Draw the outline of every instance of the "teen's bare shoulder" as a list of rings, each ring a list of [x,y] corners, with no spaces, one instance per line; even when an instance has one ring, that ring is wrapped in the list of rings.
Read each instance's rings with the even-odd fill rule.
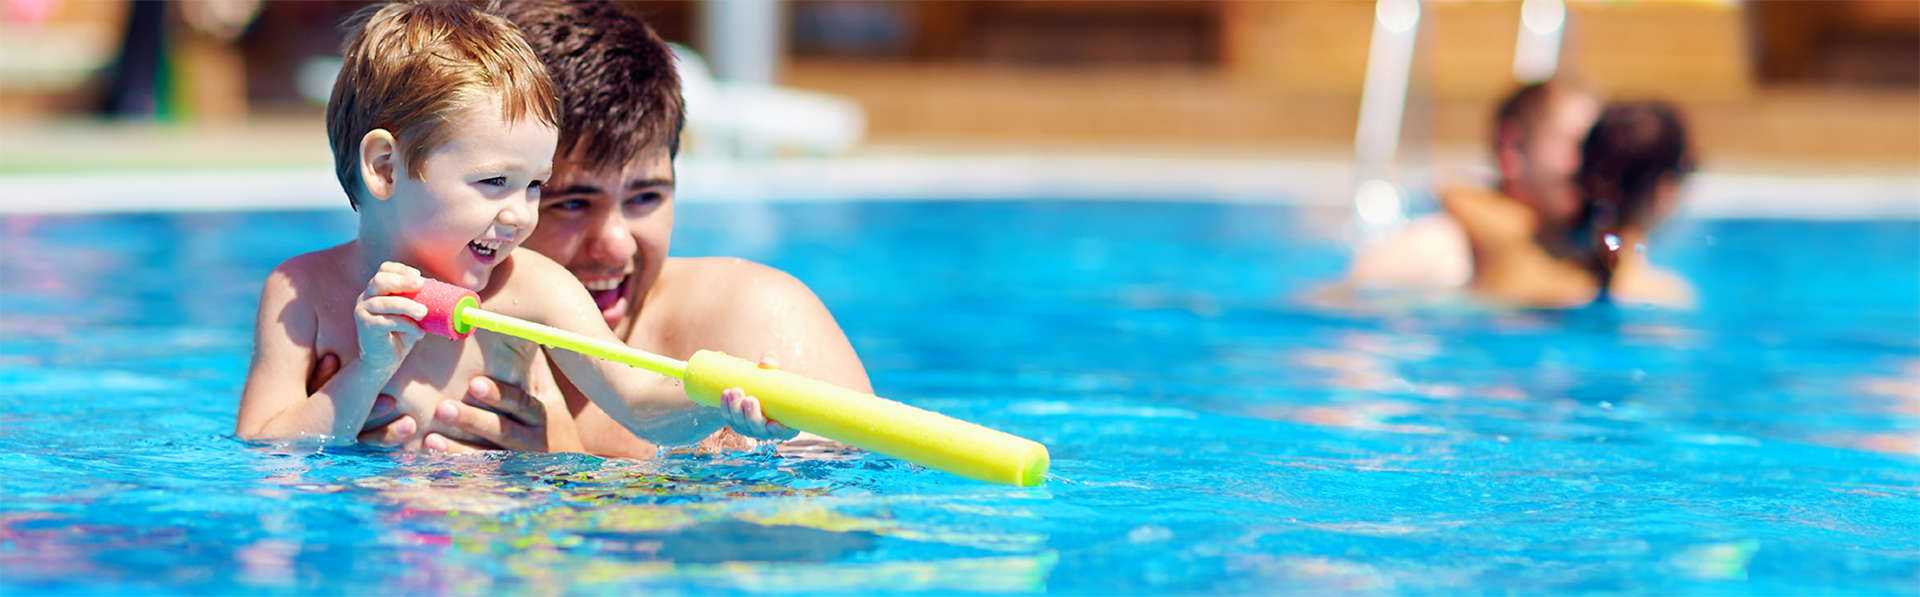
[[[830,311],[805,283],[781,270],[744,259],[725,257],[668,259],[643,312],[642,326],[657,331],[662,338],[699,339],[697,348],[724,349],[735,352],[783,338],[836,338],[843,337]]]
[[[831,312],[815,293],[800,280],[784,271],[748,260],[731,258],[669,259],[642,314],[642,326],[659,334],[664,346],[689,352],[696,349],[717,350],[750,359],[772,354],[778,358],[782,369],[855,390],[871,391],[871,384],[859,357]],[[664,308],[656,311],[655,299],[664,299]]]
[[[818,298],[802,281],[781,270],[745,259],[726,257],[668,259],[659,283],[675,295],[673,300],[680,308],[674,310],[684,314],[699,314],[705,318],[728,319],[744,315],[789,311],[797,304],[818,304]],[[689,292],[701,295],[698,301],[691,301]]]

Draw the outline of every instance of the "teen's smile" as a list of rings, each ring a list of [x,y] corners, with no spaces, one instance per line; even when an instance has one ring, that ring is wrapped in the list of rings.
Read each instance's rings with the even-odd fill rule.
[[[632,272],[627,272],[616,275],[577,276],[593,298],[597,307],[601,310],[604,317],[613,318],[626,312],[628,291],[631,286]]]

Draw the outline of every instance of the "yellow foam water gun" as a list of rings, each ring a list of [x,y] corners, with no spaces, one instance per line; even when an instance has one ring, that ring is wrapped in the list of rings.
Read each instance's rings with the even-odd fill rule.
[[[421,292],[400,295],[428,306],[429,314],[419,322],[427,332],[455,339],[466,338],[476,327],[589,356],[618,362],[684,380],[687,395],[698,404],[718,408],[722,390],[738,386],[760,401],[764,415],[791,428],[809,432],[846,444],[976,480],[1030,487],[1041,483],[1050,463],[1048,450],[1037,442],[893,401],[779,370],[760,368],[756,363],[714,351],[699,351],[686,362],[481,309],[476,292],[429,278]]]

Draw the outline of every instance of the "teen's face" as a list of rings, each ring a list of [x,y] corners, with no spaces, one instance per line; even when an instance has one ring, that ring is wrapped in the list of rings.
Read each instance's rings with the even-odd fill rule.
[[[650,148],[616,171],[588,171],[578,166],[577,156],[556,159],[554,173],[540,201],[540,224],[524,245],[566,266],[591,293],[610,329],[623,332],[622,326],[634,314],[657,279],[666,260],[672,232],[674,179],[672,160],[666,148]]]
[[[433,278],[477,290],[487,286],[493,266],[528,238],[537,222],[536,205],[552,169],[551,160],[557,144],[557,130],[526,114],[509,125],[502,116],[500,100],[489,95],[476,100],[452,119],[449,140],[426,155],[421,180],[412,179],[400,165],[394,183],[393,225],[401,258]]]

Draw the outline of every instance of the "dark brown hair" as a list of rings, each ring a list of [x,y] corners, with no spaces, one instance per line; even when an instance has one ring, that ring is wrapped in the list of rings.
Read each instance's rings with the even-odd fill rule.
[[[1491,133],[1492,148],[1497,152],[1505,141],[1510,138],[1523,144],[1527,142],[1531,133],[1549,113],[1552,103],[1570,95],[1578,96],[1590,93],[1578,80],[1557,78],[1523,86],[1515,90],[1501,101],[1494,115]]]
[[[676,157],[685,120],[683,99],[671,49],[642,19],[604,0],[507,2],[494,10],[522,29],[528,41],[547,66],[559,90],[560,112],[558,157],[578,156],[585,160],[580,165],[595,172],[623,167],[644,149],[662,144]]]
[[[1582,144],[1582,162],[1575,179],[1591,209],[1595,227],[1609,230],[1650,225],[1657,206],[1659,185],[1664,180],[1680,181],[1695,169],[1695,158],[1680,113],[1669,103],[1658,101],[1611,102],[1603,111]]]
[[[554,86],[545,69],[516,28],[502,18],[486,14],[472,4],[443,0],[405,0],[364,9],[348,19],[343,63],[327,107],[326,124],[338,178],[355,209],[365,188],[359,176],[360,140],[372,130],[385,129],[393,134],[410,178],[421,179],[426,155],[447,141],[451,117],[487,93],[497,94],[508,124],[528,114],[546,124],[558,126]]]

